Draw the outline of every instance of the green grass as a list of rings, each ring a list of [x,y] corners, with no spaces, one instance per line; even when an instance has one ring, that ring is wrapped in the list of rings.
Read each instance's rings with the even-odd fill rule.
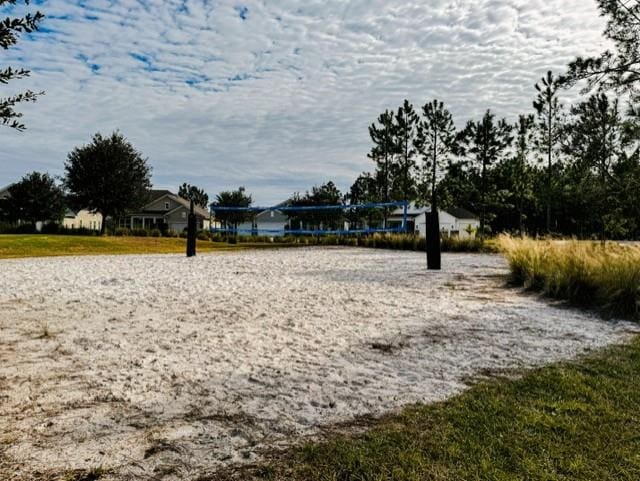
[[[438,404],[408,407],[399,414],[384,417],[364,434],[335,436],[326,442],[308,444],[276,457],[271,463],[232,473],[217,473],[212,479],[263,479],[304,481],[481,481],[589,481],[620,480],[637,481],[640,477],[640,338],[627,345],[613,347],[579,361],[558,364],[528,372],[518,380],[503,379],[484,382],[449,400]]]
[[[577,241],[540,241],[529,239],[517,239],[502,235],[497,242],[504,253],[510,265],[512,283],[534,290],[555,298],[568,300],[576,305],[596,309],[608,316],[613,315],[640,320],[640,246],[625,246],[615,243],[602,244],[597,242]]]
[[[78,255],[135,254],[186,253],[186,239],[176,238],[136,237],[113,237],[46,235],[29,234],[27,235],[0,235],[0,259],[32,257]],[[255,244],[247,243],[235,245],[218,242],[198,241],[197,248],[199,253],[235,250],[251,248],[265,248],[272,247],[275,245],[260,243]]]

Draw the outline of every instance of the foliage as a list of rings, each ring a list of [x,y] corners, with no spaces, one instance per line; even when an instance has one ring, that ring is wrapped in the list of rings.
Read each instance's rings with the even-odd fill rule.
[[[189,200],[193,200],[194,204],[208,210],[209,203],[209,199],[208,195],[204,190],[192,185],[184,183],[179,187],[178,195],[183,198]]]
[[[415,146],[416,135],[418,134],[418,126],[419,118],[410,102],[405,99],[403,105],[399,108],[395,117],[395,124],[394,128],[396,144],[395,148],[398,152],[397,161],[392,163],[391,172],[391,184],[392,198],[399,200],[411,199],[415,197],[416,184],[413,173],[416,166],[416,158],[417,152]]]
[[[38,29],[39,25],[44,18],[44,15],[38,11],[34,14],[28,13],[22,17],[7,17],[0,21],[0,48],[6,50],[18,42],[20,34],[25,33],[30,33]],[[43,95],[43,91],[38,93],[29,90],[22,93],[0,99],[0,124],[17,130],[22,132],[27,127],[18,120],[23,115],[15,110],[16,104],[27,102],[35,102],[38,96]],[[12,80],[20,79],[30,76],[30,71],[24,68],[14,69],[10,67],[3,68],[5,69],[0,68],[0,84],[7,84]],[[0,7],[7,4],[15,5],[20,0],[0,0]],[[29,0],[24,0],[25,4],[29,5]]]
[[[483,238],[487,229],[487,201],[490,194],[489,169],[493,164],[502,158],[513,140],[511,135],[512,127],[503,119],[495,123],[495,115],[488,110],[480,121],[469,121],[464,130],[460,133],[458,138],[460,154],[468,159],[472,167],[479,172],[480,182],[480,237]]]
[[[103,219],[123,215],[129,210],[140,208],[148,199],[148,192],[151,187],[150,178],[151,169],[143,157],[121,133],[115,131],[107,138],[98,133],[93,136],[91,143],[74,149],[68,156],[65,165],[66,175],[65,184],[69,192],[69,198],[74,206],[102,214]],[[101,234],[104,233],[106,222],[102,222]]]
[[[560,81],[554,77],[552,72],[548,71],[547,75],[541,79],[541,84],[536,83],[535,88],[538,93],[533,103],[536,114],[536,131],[535,144],[538,150],[543,156],[542,160],[546,162],[546,187],[542,195],[546,205],[546,232],[550,233],[552,229],[552,208],[554,199],[553,164],[559,153],[559,146],[564,133],[564,127],[562,115],[563,107],[558,98],[558,91],[560,87]]]
[[[573,167],[578,175],[574,181],[574,185],[579,185],[583,196],[588,196],[592,214],[596,213],[600,221],[600,237],[604,242],[607,232],[607,217],[613,199],[610,199],[610,180],[612,168],[623,154],[622,137],[622,126],[619,114],[617,100],[610,102],[608,96],[604,93],[593,95],[587,100],[573,107],[572,112],[574,119],[569,126],[567,151],[575,160]]]
[[[510,266],[512,282],[543,293],[549,296],[570,301],[575,304],[598,309],[608,315],[617,315],[640,320],[640,246],[627,246],[611,243],[605,245],[592,242],[568,241],[537,241],[530,239],[515,239],[508,236],[501,236],[498,244],[506,256]]]
[[[450,154],[456,150],[456,131],[452,116],[441,101],[435,100],[422,106],[423,119],[419,123],[417,136],[415,142],[416,149],[422,159],[421,171],[422,183],[426,188],[420,190],[418,198],[422,199],[423,203],[434,202],[437,196],[436,188],[440,167],[449,160]]]
[[[608,50],[597,57],[579,57],[570,63],[568,72],[564,81],[570,84],[583,80],[587,80],[589,89],[596,87],[607,89],[614,89],[620,92],[629,92],[633,95],[638,95],[638,83],[640,79],[640,2],[636,0],[597,0],[601,16],[607,17],[607,25],[603,35],[614,43],[615,51]]]
[[[342,228],[340,224],[343,219],[343,213],[342,209],[328,209],[324,210],[294,211],[286,212],[293,229],[335,229]],[[306,206],[311,207],[334,206],[338,206],[342,205],[342,194],[332,181],[330,181],[318,187],[313,187],[311,191],[302,196],[297,193],[286,203],[291,207]]]
[[[223,191],[216,196],[216,201],[210,206],[217,220],[223,221],[224,226],[230,226],[237,230],[238,225],[242,223],[251,221],[254,217],[254,213],[242,211],[216,211],[215,207],[242,207],[247,208],[251,206],[252,202],[252,196],[245,193],[245,188],[241,186],[236,191]]]
[[[59,221],[63,218],[65,211],[65,200],[63,191],[47,173],[32,172],[25,176],[18,182],[9,187],[9,196],[0,201],[0,210],[3,217],[13,223],[24,222],[34,225],[40,221]]]

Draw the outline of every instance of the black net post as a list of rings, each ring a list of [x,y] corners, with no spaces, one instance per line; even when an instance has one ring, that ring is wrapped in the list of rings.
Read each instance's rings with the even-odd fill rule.
[[[440,240],[439,217],[437,206],[432,205],[431,213],[427,213],[426,238],[427,270],[441,270],[441,249]]]
[[[194,202],[195,201],[191,200],[190,205],[190,212],[188,217],[187,236],[187,257],[192,257],[196,255],[196,246],[197,226],[197,222],[194,207]]]

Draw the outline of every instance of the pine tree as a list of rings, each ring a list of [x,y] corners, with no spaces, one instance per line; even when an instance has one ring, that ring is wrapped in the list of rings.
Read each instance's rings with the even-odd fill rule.
[[[552,217],[552,208],[554,192],[553,185],[553,163],[559,151],[560,143],[563,133],[563,125],[562,112],[563,108],[558,99],[558,91],[561,85],[550,70],[545,77],[541,79],[541,84],[534,84],[538,94],[533,106],[537,115],[537,130],[538,134],[536,142],[539,151],[545,156],[547,180],[545,196],[546,214],[546,232],[551,233]]]
[[[413,200],[415,197],[415,180],[413,174],[416,164],[415,138],[417,133],[418,117],[412,105],[408,100],[404,100],[403,105],[398,109],[395,122],[396,141],[397,145],[396,149],[399,153],[398,160],[394,165],[396,170],[393,180],[395,196],[395,200]]]
[[[566,150],[573,157],[574,161],[582,166],[582,170],[592,174],[591,178],[592,206],[598,210],[600,222],[600,239],[605,242],[607,234],[608,213],[612,204],[610,186],[611,170],[622,154],[622,130],[623,126],[619,111],[618,100],[610,101],[607,95],[602,92],[591,96],[585,101],[573,107],[571,111],[574,118],[570,130],[570,141]]]
[[[396,126],[394,122],[394,113],[387,110],[378,117],[377,121],[378,125],[372,124],[369,128],[369,133],[374,145],[368,155],[376,164],[377,175],[376,176],[379,182],[379,188],[381,192],[381,198],[383,202],[389,202],[391,193],[391,172],[395,156],[398,151],[398,145],[396,141]],[[385,208],[384,221],[386,226],[388,212]]]
[[[464,129],[458,136],[460,154],[467,157],[479,172],[480,180],[480,206],[481,210],[480,219],[480,237],[483,239],[487,229],[486,221],[487,217],[487,197],[489,193],[489,167],[501,158],[514,139],[511,135],[512,127],[503,119],[495,123],[495,116],[489,109],[480,121],[469,121]]]

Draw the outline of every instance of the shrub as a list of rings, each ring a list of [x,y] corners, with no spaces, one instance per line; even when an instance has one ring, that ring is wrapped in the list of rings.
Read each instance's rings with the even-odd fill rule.
[[[155,228],[148,231],[148,235],[151,237],[161,237],[162,235],[161,229]]]
[[[203,241],[208,241],[210,240],[210,236],[208,232],[206,231],[199,231],[196,235],[197,239]]]
[[[120,237],[123,236],[127,236],[131,235],[131,230],[125,227],[118,227],[113,231],[113,235],[116,236]]]
[[[163,232],[163,236],[166,237],[170,238],[174,238],[178,237],[178,233],[176,230],[172,229],[168,229]]]
[[[130,235],[138,237],[147,237],[149,234],[147,230],[142,228],[135,228],[130,230]]]

